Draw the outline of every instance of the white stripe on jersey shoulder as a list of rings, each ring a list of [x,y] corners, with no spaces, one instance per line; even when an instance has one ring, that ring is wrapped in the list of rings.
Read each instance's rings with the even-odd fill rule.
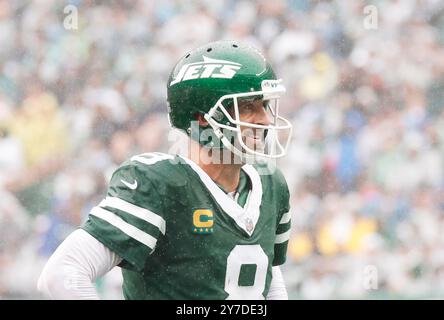
[[[130,160],[132,161],[136,161],[147,165],[152,165],[160,161],[171,159],[175,158],[171,155],[158,152],[153,152],[155,153],[145,153],[133,156]]]
[[[236,223],[240,227],[247,232],[250,237],[253,233],[260,214],[260,208],[263,190],[262,189],[262,185],[259,174],[253,166],[249,165],[244,165],[242,168],[250,178],[252,183],[252,190],[251,190],[247,201],[244,207],[241,207],[237,202],[218,187],[216,183],[212,180],[204,170],[191,160],[181,155],[179,155],[198,175],[201,180],[213,196],[216,201],[222,208]]]
[[[147,209],[133,204],[117,197],[107,197],[100,202],[99,206],[104,207],[109,207],[117,209],[125,212],[145,221],[156,227],[164,234],[166,229],[166,223],[164,219],[159,215]]]
[[[113,213],[109,211],[102,208],[95,206],[90,212],[90,214],[95,216],[107,222],[123,232],[130,237],[141,243],[145,245],[154,251],[157,241],[157,239],[145,232],[126,222],[122,219]]]
[[[277,234],[275,240],[275,244],[278,244],[283,243],[289,240],[291,232],[291,229],[289,229],[289,230],[283,233],[279,234]]]
[[[291,212],[289,211],[283,215],[279,223],[280,224],[284,224],[288,223],[291,219]]]

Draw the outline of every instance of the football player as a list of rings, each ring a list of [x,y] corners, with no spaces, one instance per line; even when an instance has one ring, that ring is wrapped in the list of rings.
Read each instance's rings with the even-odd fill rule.
[[[124,298],[129,299],[288,299],[287,293],[279,266],[285,262],[290,229],[289,191],[283,174],[273,165],[274,159],[284,156],[291,136],[291,123],[279,115],[279,98],[286,91],[270,65],[257,49],[232,41],[218,41],[206,45],[184,55],[171,72],[167,85],[169,119],[172,126],[185,132],[189,138],[189,151],[187,156],[153,153],[135,155],[121,165],[112,176],[106,197],[91,210],[88,220],[77,230],[67,237],[48,261],[39,279],[38,288],[49,297],[60,299],[98,299],[93,282],[117,265],[122,269]]]

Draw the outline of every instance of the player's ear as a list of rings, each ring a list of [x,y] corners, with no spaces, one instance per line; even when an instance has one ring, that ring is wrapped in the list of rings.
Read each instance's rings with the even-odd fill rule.
[[[196,113],[194,116],[197,121],[199,122],[199,126],[204,127],[208,126],[209,124],[205,118],[204,117],[202,113]]]

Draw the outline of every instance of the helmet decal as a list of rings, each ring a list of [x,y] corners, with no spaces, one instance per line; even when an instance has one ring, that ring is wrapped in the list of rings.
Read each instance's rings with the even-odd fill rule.
[[[226,60],[212,59],[202,55],[204,61],[184,64],[175,78],[170,84],[171,86],[180,82],[200,78],[224,78],[229,79],[233,78],[236,73],[241,67],[242,65],[238,63]]]

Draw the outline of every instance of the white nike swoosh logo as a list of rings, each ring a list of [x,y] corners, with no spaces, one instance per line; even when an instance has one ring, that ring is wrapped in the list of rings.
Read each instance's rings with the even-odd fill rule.
[[[136,179],[132,184],[128,182],[121,179],[121,182],[127,186],[129,188],[133,190],[135,190],[136,189],[138,184]]]

